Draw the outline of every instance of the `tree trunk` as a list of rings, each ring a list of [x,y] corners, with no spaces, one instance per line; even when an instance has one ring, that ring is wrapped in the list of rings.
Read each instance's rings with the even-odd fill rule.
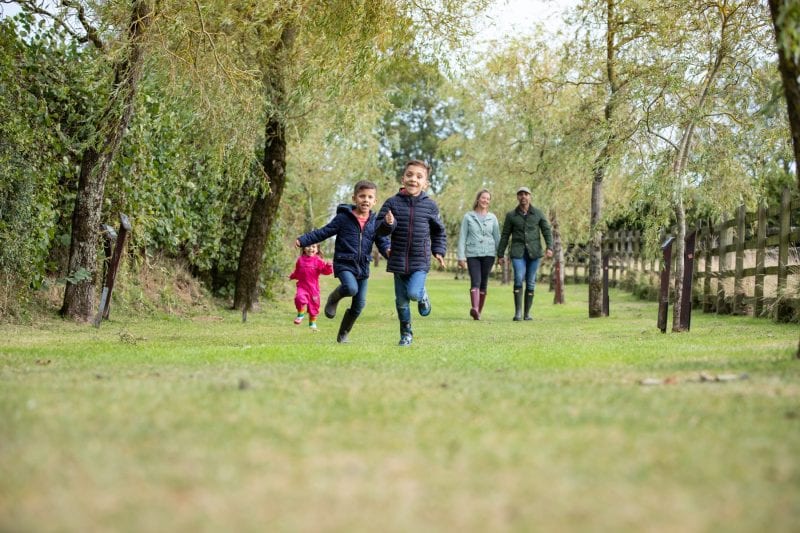
[[[603,168],[596,168],[592,189],[590,222],[591,226],[591,239],[589,245],[589,270],[588,274],[589,290],[588,301],[590,318],[603,317],[602,251],[603,234],[599,226],[603,202],[602,175],[605,169],[604,165]]]
[[[796,14],[798,10],[790,11],[791,2],[787,0],[768,0],[776,38],[778,57],[778,66],[781,76],[785,95],[793,145],[798,190],[800,190],[800,64],[797,60],[799,50],[786,50],[787,38],[787,28],[797,28],[800,23],[800,15]],[[796,357],[800,359],[800,340]],[[800,42],[796,42],[796,46],[800,47]]]
[[[554,291],[554,304],[565,304],[564,293],[564,255],[559,223],[556,209],[551,208],[549,216],[552,229],[553,241],[553,261],[554,265],[551,276],[551,286]]]
[[[605,125],[609,130],[606,142],[596,160],[593,170],[593,181],[591,201],[590,225],[589,262],[589,272],[588,276],[589,286],[588,302],[590,318],[603,317],[602,252],[603,232],[600,226],[603,204],[603,182],[609,162],[617,141],[612,122],[614,117],[620,84],[617,74],[616,63],[617,52],[616,43],[617,30],[616,5],[614,0],[607,0],[606,55],[606,70],[609,92],[604,111]]]
[[[677,232],[674,243],[673,252],[673,256],[675,260],[674,277],[674,294],[673,319],[672,332],[678,332],[685,331],[681,328],[682,318],[682,311],[681,307],[683,290],[683,281],[685,265],[684,257],[686,230],[686,218],[682,195],[682,192],[678,197],[675,209]]]
[[[282,119],[274,116],[267,121],[263,164],[265,172],[269,178],[268,190],[258,197],[253,204],[249,223],[240,254],[237,272],[233,308],[248,311],[257,300],[258,286],[263,259],[264,250],[274,222],[277,217],[278,209],[285,186],[286,180],[285,164],[286,160],[286,149],[285,126]]]
[[[246,313],[258,299],[258,283],[263,262],[263,254],[274,223],[278,215],[278,210],[286,182],[286,126],[285,121],[286,91],[283,62],[288,61],[288,53],[294,44],[295,28],[290,24],[286,24],[272,54],[268,59],[271,63],[265,70],[264,87],[270,100],[268,107],[270,109],[265,130],[263,169],[269,182],[254,203],[251,212],[249,224],[241,249],[237,271],[233,307]]]
[[[62,316],[77,320],[88,321],[93,311],[95,290],[94,279],[97,269],[97,253],[99,241],[99,227],[101,218],[105,184],[110,168],[131,118],[144,58],[143,42],[152,18],[152,10],[149,0],[137,0],[133,4],[128,34],[128,54],[114,67],[115,76],[112,95],[98,124],[98,145],[86,149],[82,157],[79,182],[72,218],[71,239],[68,267],[68,277],[61,311]]]

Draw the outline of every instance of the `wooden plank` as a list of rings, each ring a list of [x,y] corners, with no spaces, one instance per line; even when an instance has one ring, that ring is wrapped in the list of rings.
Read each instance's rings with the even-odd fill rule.
[[[745,314],[745,310],[743,307],[744,290],[742,272],[744,268],[744,247],[746,227],[746,209],[743,204],[738,208],[736,220],[737,222],[735,238],[735,261],[734,290],[733,307],[732,314],[737,315]]]

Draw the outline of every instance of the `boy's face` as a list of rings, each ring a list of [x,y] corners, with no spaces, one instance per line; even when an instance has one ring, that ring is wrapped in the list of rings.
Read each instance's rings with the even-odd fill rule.
[[[362,188],[353,195],[353,201],[356,207],[356,212],[360,215],[364,216],[368,214],[376,202],[376,189]]]
[[[402,179],[402,183],[407,193],[413,196],[417,196],[428,187],[428,173],[425,167],[417,165],[410,165],[405,169]]]

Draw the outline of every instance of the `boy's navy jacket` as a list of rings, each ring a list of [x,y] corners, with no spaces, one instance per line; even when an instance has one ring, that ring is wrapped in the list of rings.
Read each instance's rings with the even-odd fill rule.
[[[385,201],[378,214],[378,235],[391,234],[391,252],[387,264],[387,272],[406,274],[416,271],[429,271],[432,255],[440,254],[444,256],[446,252],[446,229],[440,218],[438,204],[424,192],[415,197],[408,194],[402,189],[396,194]],[[384,221],[384,217],[390,208],[395,218],[395,224],[391,226]]]
[[[390,244],[388,237],[376,235],[376,215],[371,212],[362,232],[359,222],[353,212],[356,206],[349,204],[340,204],[333,219],[324,227],[311,231],[299,237],[299,241],[302,247],[321,242],[332,236],[336,236],[333,261],[334,275],[338,277],[341,272],[349,271],[358,279],[364,279],[369,277],[369,265],[372,258],[371,254],[373,242],[377,245],[380,253],[385,257]]]

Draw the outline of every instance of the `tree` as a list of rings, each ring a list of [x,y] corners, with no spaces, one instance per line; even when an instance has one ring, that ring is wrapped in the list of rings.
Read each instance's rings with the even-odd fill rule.
[[[447,19],[443,29],[448,29],[450,16],[472,9],[473,4],[483,5],[484,0],[473,0],[458,5],[421,2],[398,3],[386,0],[365,3],[354,0],[341,0],[325,3],[298,0],[284,4],[276,11],[266,16],[262,42],[275,42],[273,53],[260,58],[256,64],[264,75],[265,101],[267,119],[263,169],[265,179],[253,204],[247,233],[244,240],[237,273],[233,307],[246,311],[256,299],[265,245],[269,239],[286,183],[287,132],[298,130],[297,126],[310,107],[337,104],[360,97],[363,89],[359,84],[379,73],[384,66],[397,60],[396,56],[407,52],[417,39],[412,13],[422,10],[433,27],[425,29],[434,35],[441,30],[439,21]],[[269,35],[281,35],[274,41],[269,41]],[[292,36],[289,40],[286,31],[291,27]]]
[[[122,53],[113,63],[113,83],[111,93],[97,127],[97,136],[93,144],[88,146],[82,156],[77,193],[72,219],[72,228],[67,281],[61,312],[63,316],[79,320],[89,320],[94,306],[94,286],[93,279],[96,268],[97,236],[106,181],[110,168],[131,118],[144,58],[144,40],[154,16],[152,0],[135,0],[132,5]],[[101,50],[106,47],[97,29],[89,25],[80,8],[76,16],[84,24],[85,38]]]
[[[755,0],[705,2],[698,11],[686,12],[682,5],[671,6],[672,25],[659,28],[658,39],[651,42],[650,56],[662,74],[649,78],[649,87],[641,87],[648,101],[643,104],[648,133],[658,139],[667,150],[661,175],[674,217],[675,235],[673,254],[675,258],[674,281],[673,331],[682,331],[682,309],[684,266],[684,245],[687,229],[687,191],[690,187],[691,171],[702,173],[700,166],[690,167],[691,158],[701,132],[727,128],[735,129],[753,111],[744,109],[745,117],[739,117],[735,109],[726,103],[726,94],[732,81],[755,69],[759,60],[753,50],[762,41],[765,19],[763,9]]]
[[[796,0],[768,0],[777,43],[778,57],[778,66],[782,79],[790,125],[793,144],[798,191],[800,188],[800,29],[800,3]],[[800,359],[800,340],[796,356]]]

